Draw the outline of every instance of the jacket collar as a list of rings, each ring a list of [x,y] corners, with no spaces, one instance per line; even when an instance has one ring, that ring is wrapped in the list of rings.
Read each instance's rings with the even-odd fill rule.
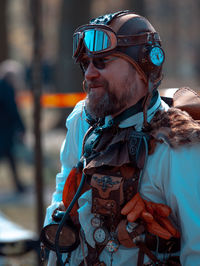
[[[119,127],[122,128],[131,127],[129,126],[134,126],[137,131],[141,131],[143,124],[143,112],[140,111],[133,115],[125,119],[119,123]],[[163,109],[165,110],[169,108],[161,99],[161,98],[158,92],[158,96],[157,99],[151,108],[148,109],[147,114],[147,121],[150,122],[156,112]],[[105,117],[105,126],[108,125],[109,127],[109,123],[112,119],[112,115],[111,117],[110,115]]]

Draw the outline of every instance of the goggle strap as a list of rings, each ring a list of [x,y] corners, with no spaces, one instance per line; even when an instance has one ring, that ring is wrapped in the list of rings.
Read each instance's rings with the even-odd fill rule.
[[[122,36],[118,35],[117,38],[118,43],[116,44],[119,46],[133,46],[147,44],[151,44],[157,42],[161,42],[159,35],[155,32],[156,33],[145,33],[140,35],[128,36]]]
[[[119,57],[124,59],[134,66],[134,67],[136,70],[140,75],[145,84],[147,84],[148,83],[147,78],[145,74],[139,65],[131,58],[127,55],[123,53],[119,52],[115,52],[113,55],[113,56],[117,55]]]

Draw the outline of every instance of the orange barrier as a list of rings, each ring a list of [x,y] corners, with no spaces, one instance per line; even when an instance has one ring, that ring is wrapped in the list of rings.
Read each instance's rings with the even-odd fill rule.
[[[76,104],[79,101],[85,98],[86,94],[83,92],[78,92],[76,93],[45,93],[41,95],[41,106],[45,108],[73,108]],[[24,107],[32,106],[33,104],[33,96],[31,92],[29,91],[19,91],[16,96],[16,100],[18,105]],[[171,88],[167,89],[159,89],[161,96],[172,97],[173,97],[173,95],[177,89],[178,88]],[[199,91],[196,92],[200,95]]]
[[[79,93],[45,93],[41,95],[41,106],[45,108],[71,108],[75,106],[77,102],[85,98],[86,96],[86,94],[82,92],[77,92]],[[21,106],[25,106],[23,107],[29,106],[33,104],[33,95],[28,91],[25,91],[17,93],[16,98],[17,103]]]
[[[43,94],[41,97],[41,105],[44,107],[57,107],[61,108],[66,107],[74,107],[78,101],[79,101],[85,98],[87,94],[79,92],[81,93],[69,93],[63,94],[65,93],[47,94]]]

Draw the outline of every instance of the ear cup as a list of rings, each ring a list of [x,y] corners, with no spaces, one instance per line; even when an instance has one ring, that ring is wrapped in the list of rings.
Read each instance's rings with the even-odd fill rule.
[[[162,66],[164,62],[165,58],[165,55],[163,49],[157,44],[155,45],[148,45],[141,47],[140,51],[139,52],[139,56],[138,61],[139,59],[139,64],[145,73],[151,73],[151,77],[155,80],[159,79],[161,75]]]

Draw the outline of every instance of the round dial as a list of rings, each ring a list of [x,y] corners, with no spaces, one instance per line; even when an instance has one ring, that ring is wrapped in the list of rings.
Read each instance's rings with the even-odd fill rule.
[[[96,227],[100,227],[102,223],[101,219],[100,218],[95,216],[95,217],[92,218],[91,221],[92,226]]]
[[[107,234],[105,230],[103,229],[105,228],[99,227],[95,229],[94,234],[94,238],[95,242],[99,244],[103,244],[107,239]]]
[[[155,65],[157,66],[161,66],[164,61],[164,51],[158,46],[156,46],[152,48],[149,55],[150,57],[151,62]]]

